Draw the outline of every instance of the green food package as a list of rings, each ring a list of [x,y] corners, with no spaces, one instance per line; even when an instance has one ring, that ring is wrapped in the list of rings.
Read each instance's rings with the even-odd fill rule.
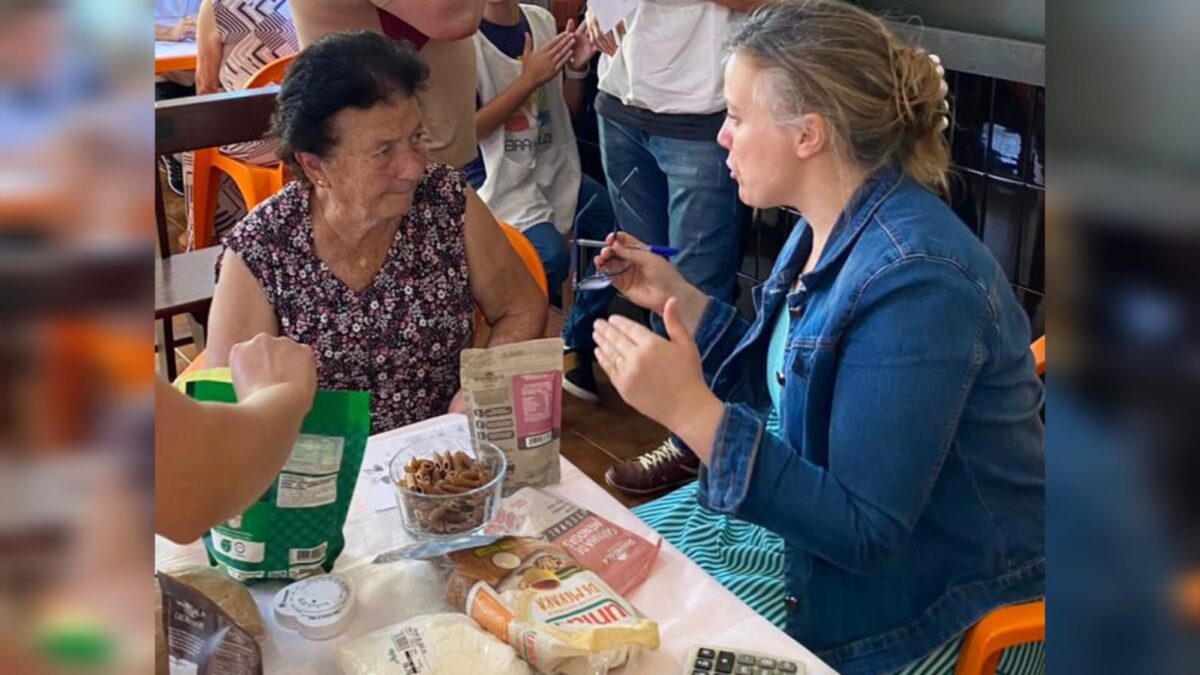
[[[304,419],[299,437],[284,468],[267,492],[241,515],[212,528],[203,538],[211,562],[233,578],[249,583],[267,580],[294,580],[330,571],[344,547],[343,528],[356,484],[370,428],[370,393],[361,391],[318,391],[311,411]],[[201,380],[187,383],[187,391],[195,400],[230,403],[237,402],[231,383]]]

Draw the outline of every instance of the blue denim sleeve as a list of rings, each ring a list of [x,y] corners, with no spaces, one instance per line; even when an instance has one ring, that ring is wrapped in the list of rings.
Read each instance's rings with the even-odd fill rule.
[[[701,469],[698,497],[702,505],[769,528],[788,542],[853,573],[871,573],[909,535],[925,507],[944,460],[954,440],[964,405],[984,358],[984,332],[991,324],[991,300],[984,288],[971,281],[952,263],[922,258],[893,263],[866,282],[840,350],[832,392],[828,461],[818,464],[808,460],[803,451],[764,431],[764,421],[745,404],[726,404],[708,468]],[[786,408],[786,396],[782,424],[805,411]]]
[[[710,296],[694,337],[701,356],[704,373],[710,378],[733,351],[748,331],[750,324],[734,307],[714,297]]]

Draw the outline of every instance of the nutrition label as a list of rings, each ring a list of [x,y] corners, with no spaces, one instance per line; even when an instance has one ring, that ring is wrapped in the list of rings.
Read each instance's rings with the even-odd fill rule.
[[[280,473],[276,498],[276,506],[280,508],[308,508],[330,504],[336,502],[337,492],[337,474],[316,477],[287,473]]]

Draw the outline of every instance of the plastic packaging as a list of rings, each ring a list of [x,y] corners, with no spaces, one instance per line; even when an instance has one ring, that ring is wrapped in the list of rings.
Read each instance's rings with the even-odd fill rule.
[[[242,514],[216,526],[203,536],[210,561],[234,578],[247,583],[266,580],[296,580],[330,571],[345,545],[342,532],[370,429],[370,401],[368,392],[342,391],[318,391],[288,460],[272,487]],[[212,381],[189,382],[188,393],[197,400],[233,403],[237,400],[232,384]]]

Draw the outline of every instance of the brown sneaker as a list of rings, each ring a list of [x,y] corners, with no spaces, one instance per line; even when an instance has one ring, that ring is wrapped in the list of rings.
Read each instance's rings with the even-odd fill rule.
[[[678,446],[669,437],[657,449],[611,467],[605,474],[605,480],[611,486],[627,494],[640,495],[655,493],[685,484],[696,479],[700,465],[699,458],[689,450]]]

